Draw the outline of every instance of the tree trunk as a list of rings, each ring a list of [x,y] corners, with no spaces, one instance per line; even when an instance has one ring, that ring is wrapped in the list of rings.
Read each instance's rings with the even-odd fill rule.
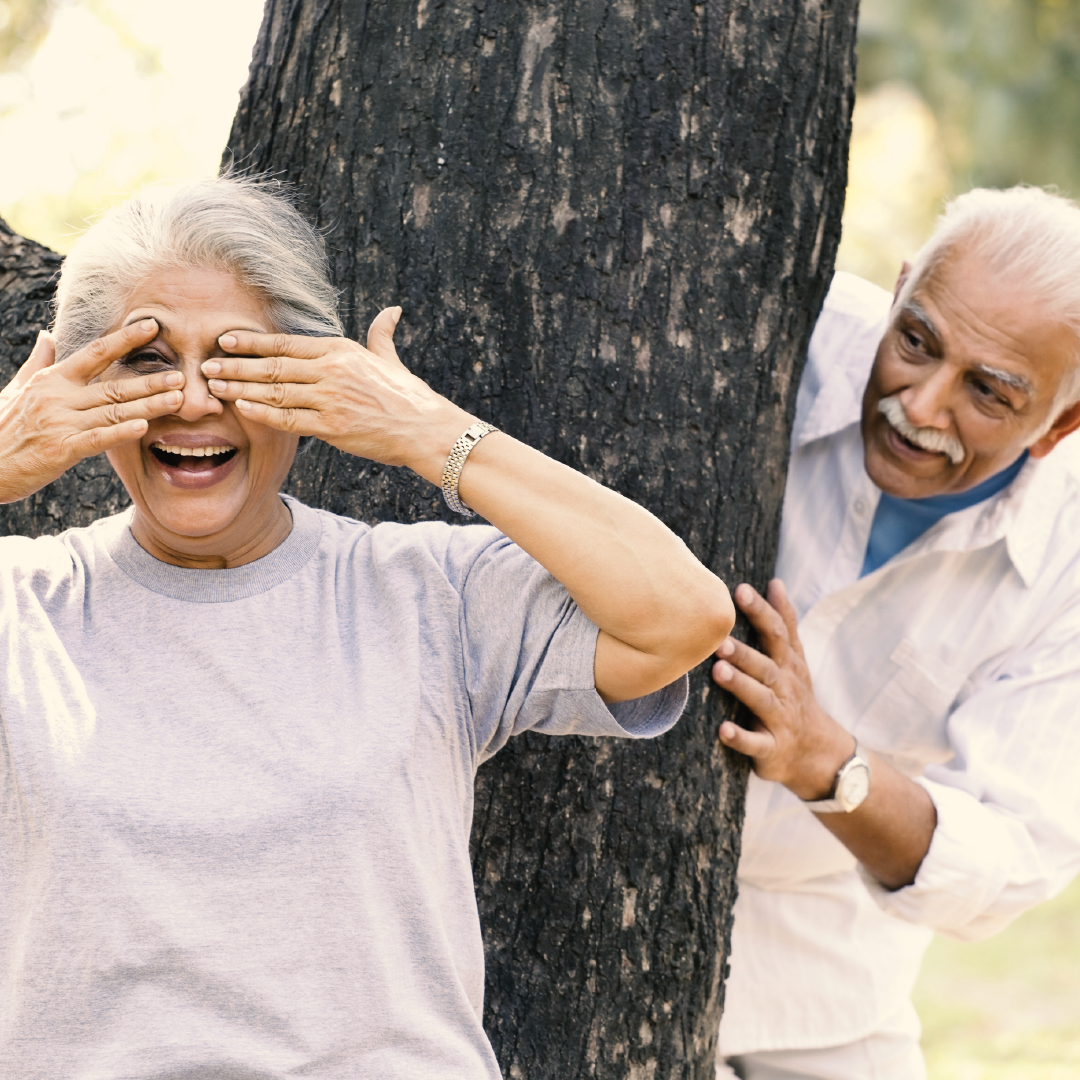
[[[470,411],[649,507],[726,581],[763,583],[773,567],[795,390],[805,347],[831,274],[840,227],[853,90],[856,0],[769,0],[670,4],[670,0],[269,0],[226,158],[295,182],[326,233],[351,335],[361,337],[379,307],[402,303],[398,348],[413,370]],[[506,1076],[527,1078],[711,1078],[726,966],[746,768],[717,745],[717,724],[735,710],[711,688],[705,667],[692,676],[690,708],[673,733],[647,743],[525,736],[479,771],[474,828],[474,868],[488,958],[485,1023]],[[348,457],[318,442],[294,466],[287,488],[309,503],[370,521],[448,516],[435,489],[411,473]],[[74,501],[96,473],[53,496],[67,478],[34,497],[32,513],[1,507],[0,531],[37,532],[83,521]],[[118,504],[115,487],[86,501],[103,512]]]

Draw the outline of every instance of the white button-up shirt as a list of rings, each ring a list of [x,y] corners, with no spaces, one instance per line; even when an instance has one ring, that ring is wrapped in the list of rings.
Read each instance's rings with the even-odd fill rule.
[[[1067,439],[1043,460],[1029,460],[1011,486],[990,499],[944,518],[877,571],[859,579],[879,491],[865,472],[859,420],[862,396],[890,305],[890,294],[848,274],[837,274],[815,330],[798,396],[777,569],[800,616],[800,633],[819,702],[838,722],[929,792],[938,814],[931,845],[912,886],[889,892],[859,871],[854,858],[785,787],[752,777],[749,789],[721,1046],[722,1054],[840,1045],[881,1029],[918,1031],[909,995],[932,930],[963,939],[983,938],[1063,888],[1080,869],[1080,435]]]

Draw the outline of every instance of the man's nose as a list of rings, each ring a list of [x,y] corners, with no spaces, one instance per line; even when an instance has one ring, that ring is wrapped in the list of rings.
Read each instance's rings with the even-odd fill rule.
[[[900,402],[910,423],[917,427],[948,429],[951,424],[951,399],[954,392],[954,376],[946,364],[936,364],[924,370],[921,378],[900,392]]]
[[[184,363],[185,383],[183,390],[183,404],[176,414],[185,421],[192,422],[209,415],[221,415],[224,410],[223,403],[210,394],[207,381],[200,369],[201,360],[192,360]]]

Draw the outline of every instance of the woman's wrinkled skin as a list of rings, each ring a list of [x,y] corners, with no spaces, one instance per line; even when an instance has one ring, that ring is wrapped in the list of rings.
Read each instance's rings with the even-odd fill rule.
[[[298,436],[247,419],[233,404],[221,402],[211,394],[200,366],[210,358],[224,356],[217,339],[225,332],[242,328],[260,333],[274,332],[262,300],[241,286],[231,274],[212,269],[165,270],[147,278],[129,300],[122,326],[153,318],[160,329],[154,338],[111,365],[102,378],[120,380],[176,371],[183,377],[181,407],[174,413],[151,420],[142,437],[110,450],[107,457],[137,506],[131,530],[142,547],[161,560],[187,566],[223,567],[240,565],[268,554],[290,533],[292,517],[277,494],[295,455]],[[178,456],[164,449],[199,450],[203,455]]]

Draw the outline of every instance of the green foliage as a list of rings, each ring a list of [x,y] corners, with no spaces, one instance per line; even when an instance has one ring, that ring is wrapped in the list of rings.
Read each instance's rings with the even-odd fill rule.
[[[867,92],[888,81],[904,81],[916,89],[935,113],[956,192],[975,185],[1007,186],[1019,182],[1054,184],[1067,194],[1080,194],[1080,0],[863,0],[860,25],[859,89]]]

